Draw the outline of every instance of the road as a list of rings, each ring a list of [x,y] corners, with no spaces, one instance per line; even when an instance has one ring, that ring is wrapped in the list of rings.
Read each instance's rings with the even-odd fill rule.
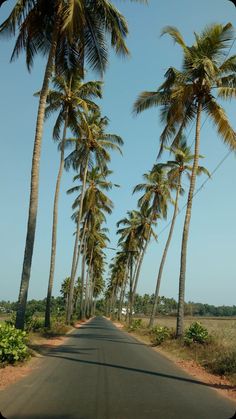
[[[236,409],[236,404],[221,396],[206,384],[198,381],[178,368],[170,361],[153,350],[115,327],[111,322],[101,317],[96,317],[72,334],[64,344],[52,350],[40,360],[39,367],[29,375],[0,393],[0,412],[9,419],[159,419],[228,419],[232,417]]]

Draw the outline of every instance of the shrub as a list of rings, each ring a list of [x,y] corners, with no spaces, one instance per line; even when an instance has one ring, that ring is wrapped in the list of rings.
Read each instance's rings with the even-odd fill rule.
[[[56,336],[65,335],[71,328],[71,326],[67,325],[63,322],[59,321],[54,321],[56,322],[53,322],[51,327],[50,329],[44,328],[41,331],[43,336],[47,338],[53,337]]]
[[[44,321],[38,317],[34,315],[32,315],[28,312],[26,310],[25,321],[25,329],[27,333],[29,332],[33,332],[40,331],[44,326]],[[6,323],[12,326],[16,325],[15,324],[16,319],[16,315],[14,312],[10,319],[5,322]]]
[[[184,338],[184,342],[188,345],[190,345],[192,343],[197,343],[202,344],[206,343],[209,337],[209,335],[207,329],[199,322],[195,322],[190,325],[190,326],[185,332]]]
[[[28,352],[26,344],[26,332],[14,328],[16,327],[6,324],[4,325],[0,325],[0,363],[6,363],[13,364],[18,361],[21,361],[28,357]]]
[[[227,375],[236,374],[236,351],[234,350],[229,350],[225,351],[221,350],[221,351],[216,352],[214,358],[209,360],[205,362],[205,366],[212,372],[216,374],[223,375]]]
[[[129,331],[133,331],[138,329],[142,327],[143,326],[142,324],[142,320],[140,319],[132,319],[131,325],[129,327]]]
[[[157,345],[161,345],[164,341],[170,339],[172,333],[171,330],[172,329],[167,328],[169,327],[156,325],[156,326],[153,327],[150,332],[151,338],[152,343],[157,346]]]

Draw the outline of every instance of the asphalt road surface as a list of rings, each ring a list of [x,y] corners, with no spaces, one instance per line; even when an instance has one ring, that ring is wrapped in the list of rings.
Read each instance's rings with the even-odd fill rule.
[[[159,419],[229,419],[235,414],[236,404],[221,396],[208,385],[195,379],[176,367],[172,362],[118,329],[109,321],[101,317],[97,317],[72,334],[65,344],[52,350],[40,360],[39,367],[29,375],[0,393],[0,412],[9,419]]]

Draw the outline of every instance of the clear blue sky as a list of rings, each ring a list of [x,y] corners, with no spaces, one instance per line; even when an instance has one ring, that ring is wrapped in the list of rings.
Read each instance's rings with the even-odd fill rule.
[[[111,247],[115,247],[117,240],[115,223],[129,210],[135,208],[137,197],[131,195],[134,185],[141,182],[143,173],[151,169],[157,155],[159,135],[161,131],[157,109],[150,110],[137,117],[131,115],[132,104],[142,90],[153,90],[162,82],[164,73],[169,66],[179,66],[181,61],[181,50],[166,36],[160,38],[160,30],[167,25],[177,26],[189,44],[193,42],[193,32],[199,32],[207,24],[218,22],[223,23],[230,21],[236,25],[236,8],[227,0],[149,0],[149,6],[118,0],[114,2],[126,17],[129,23],[130,35],[127,42],[132,56],[128,59],[120,59],[111,54],[109,67],[105,77],[104,97],[101,103],[103,111],[110,119],[110,132],[121,135],[125,142],[123,157],[114,155],[112,159],[113,180],[122,187],[110,194],[116,207],[108,220],[110,231]],[[27,72],[23,56],[13,63],[8,63],[14,42],[1,39],[1,114],[1,162],[0,166],[1,192],[1,241],[0,245],[1,265],[0,299],[16,300],[18,296],[25,240],[29,194],[30,171],[37,106],[37,99],[32,96],[41,86],[45,62],[40,57],[36,60],[31,75]],[[234,154],[230,156],[198,195],[194,203],[188,252],[186,299],[220,305],[235,305],[236,285],[235,279],[236,269],[236,225],[235,221],[236,207],[235,183],[236,179],[236,163]],[[41,162],[39,207],[37,229],[29,294],[29,298],[44,298],[46,294],[49,268],[53,196],[59,156],[56,147],[51,138],[53,119],[45,124]],[[70,274],[73,240],[73,224],[70,219],[72,198],[64,193],[72,184],[72,173],[64,175],[60,201],[57,260],[55,278],[54,295],[59,295],[61,281]],[[173,240],[164,273],[160,294],[177,299],[181,238],[184,210],[178,218]],[[168,230],[159,235],[158,244],[151,243],[145,259],[140,281],[139,292],[153,293],[160,259]],[[201,131],[201,154],[205,155],[204,164],[211,172],[227,152],[211,124],[207,121]],[[232,101],[226,108],[232,124],[236,129],[236,102]],[[16,1],[8,0],[0,10],[1,22],[7,15]],[[166,223],[160,223],[157,232],[162,230]],[[111,249],[108,253],[108,260],[115,254]],[[193,141],[193,131],[189,136],[189,142]],[[185,204],[186,196],[181,203],[180,208]],[[236,43],[232,49],[231,54],[235,53]],[[173,212],[171,207],[168,219]],[[201,178],[198,186],[205,179]]]

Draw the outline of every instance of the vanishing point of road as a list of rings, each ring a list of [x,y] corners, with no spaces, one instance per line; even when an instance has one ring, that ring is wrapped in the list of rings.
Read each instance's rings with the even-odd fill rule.
[[[150,348],[116,328],[111,322],[101,317],[96,317],[72,333],[63,345],[53,349],[39,361],[39,365],[31,374],[4,390],[0,394],[0,412],[9,419],[164,419],[229,419],[235,414],[236,404],[221,396],[207,384],[197,380],[176,367],[173,363]]]

